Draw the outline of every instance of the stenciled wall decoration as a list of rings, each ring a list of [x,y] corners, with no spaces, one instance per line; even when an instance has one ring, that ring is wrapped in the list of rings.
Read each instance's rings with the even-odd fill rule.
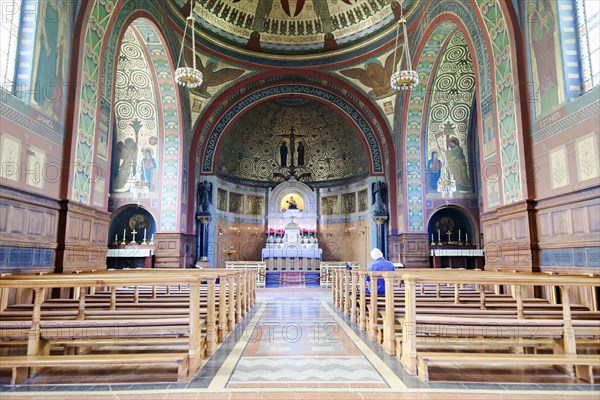
[[[156,192],[158,177],[160,173],[158,154],[158,118],[156,93],[152,81],[152,73],[142,45],[133,27],[129,26],[123,38],[119,54],[116,74],[114,107],[116,120],[116,131],[113,137],[113,152],[111,174],[112,197],[119,197],[121,193],[128,193],[130,198],[134,196],[130,192],[130,177],[146,182],[150,192]]]
[[[469,130],[475,90],[475,76],[472,57],[465,38],[462,32],[458,31],[452,35],[435,72],[429,110],[427,153],[429,157],[427,164],[427,195],[439,196],[437,189],[437,180],[440,176],[440,169],[443,161],[450,169],[456,182],[457,188],[456,196],[470,192],[472,179],[469,169],[471,142],[469,136]],[[460,161],[456,156],[457,152],[461,154]]]

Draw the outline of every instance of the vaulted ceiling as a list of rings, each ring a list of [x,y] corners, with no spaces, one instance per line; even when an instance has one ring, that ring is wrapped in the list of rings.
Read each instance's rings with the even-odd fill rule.
[[[416,2],[412,0],[399,1],[385,0],[339,0],[335,1],[307,0],[194,0],[194,13],[202,34],[217,45],[226,48],[246,51],[250,50],[272,55],[318,55],[324,52],[354,48],[366,45],[377,35],[395,25],[395,20],[400,12],[399,4],[404,3],[405,15],[409,16]],[[173,16],[183,22],[190,10],[190,0],[167,0]]]

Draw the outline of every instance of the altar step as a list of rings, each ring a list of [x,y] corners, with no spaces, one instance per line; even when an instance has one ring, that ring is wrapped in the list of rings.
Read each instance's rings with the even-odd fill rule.
[[[320,287],[320,275],[319,271],[275,271],[273,272],[266,272],[266,287]]]

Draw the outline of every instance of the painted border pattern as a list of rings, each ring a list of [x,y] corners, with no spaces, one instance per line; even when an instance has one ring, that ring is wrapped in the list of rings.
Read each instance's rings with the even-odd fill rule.
[[[510,204],[522,200],[522,188],[520,176],[520,164],[515,97],[515,78],[512,67],[512,55],[510,37],[508,30],[508,26],[500,5],[494,0],[477,0],[477,5],[481,14],[491,42],[492,51],[495,70],[495,94],[498,119],[498,133],[500,141],[500,159],[502,168],[503,196],[504,204]]]

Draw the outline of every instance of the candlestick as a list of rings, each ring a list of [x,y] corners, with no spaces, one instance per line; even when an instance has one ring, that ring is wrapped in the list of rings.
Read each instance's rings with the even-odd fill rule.
[[[124,229],[123,238],[121,243],[122,245],[126,245],[127,244],[126,241],[126,229]]]
[[[461,231],[459,228],[458,233],[458,240],[460,243],[461,237]]]
[[[438,242],[441,242],[440,228],[439,230],[438,228]]]
[[[146,238],[147,230],[145,227],[144,232],[144,241],[146,241]]]
[[[465,238],[465,244],[468,244],[468,233],[466,233]]]

